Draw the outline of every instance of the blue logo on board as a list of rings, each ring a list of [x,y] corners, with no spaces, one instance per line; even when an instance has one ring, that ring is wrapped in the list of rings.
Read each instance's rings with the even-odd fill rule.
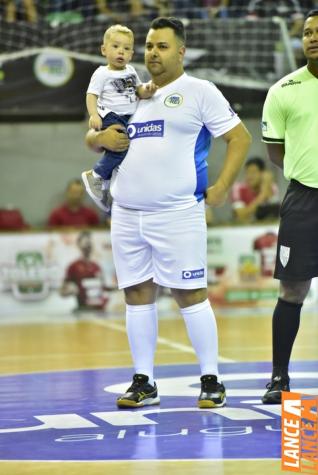
[[[151,137],[163,137],[164,133],[164,120],[155,120],[141,123],[130,123],[127,128],[128,134],[131,140],[138,138]]]
[[[204,276],[204,268],[200,268],[202,269],[192,270],[186,270],[182,271],[182,279],[186,279],[186,280],[190,279],[194,279],[203,278]]]

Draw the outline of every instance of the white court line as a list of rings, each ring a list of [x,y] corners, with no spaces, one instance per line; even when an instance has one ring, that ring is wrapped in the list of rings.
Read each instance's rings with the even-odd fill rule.
[[[115,350],[117,351],[93,352],[69,353],[50,354],[50,353],[44,355],[41,353],[37,353],[25,356],[26,355],[12,355],[0,356],[0,361],[18,361],[22,359],[25,360],[38,360],[41,356],[41,361],[45,360],[58,359],[64,359],[72,357],[96,357],[115,356],[119,354],[125,354],[130,355],[130,350]],[[171,353],[177,353],[174,349],[169,350],[157,350],[158,353],[164,353],[162,354]],[[95,369],[95,366],[92,368]]]
[[[195,354],[194,350],[191,346],[178,343],[166,338],[158,337],[157,342],[164,345],[168,346],[171,348],[176,349],[182,352],[187,353]],[[125,325],[113,322],[102,320],[96,317],[92,316],[86,320],[91,321],[97,324],[104,327],[124,333],[126,333],[126,329]],[[218,361],[222,363],[225,362],[233,362],[235,360],[219,356]]]

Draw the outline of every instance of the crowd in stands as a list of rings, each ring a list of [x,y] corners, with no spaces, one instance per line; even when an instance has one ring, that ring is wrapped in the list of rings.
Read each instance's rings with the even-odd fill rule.
[[[266,168],[265,161],[259,157],[251,157],[246,162],[244,168],[244,181],[235,183],[232,189],[231,198],[234,222],[245,224],[257,221],[261,221],[272,218],[278,218],[279,208],[279,191],[274,179],[272,172]]]
[[[279,191],[271,171],[267,168],[263,159],[259,157],[251,157],[245,163],[243,180],[234,184],[228,201],[231,208],[232,224],[247,224],[273,221],[278,219],[279,209]],[[74,178],[67,184],[62,202],[50,212],[45,224],[45,229],[80,229],[101,227],[103,229],[110,227],[111,218],[99,214],[94,206],[86,205],[85,200],[87,196],[81,180]],[[0,231],[25,231],[33,229],[25,219],[21,210],[11,206],[0,207]],[[208,226],[214,226],[218,224],[212,208],[206,207],[206,220]]]
[[[56,15],[73,12],[73,20],[77,14],[82,21],[89,17],[106,18],[113,22],[124,22],[130,17],[150,19],[157,16],[173,15],[187,20],[217,18],[225,19],[230,18],[245,18],[251,21],[256,21],[263,18],[282,17],[289,21],[291,38],[300,36],[302,28],[304,14],[311,9],[318,8],[318,0],[191,0],[123,0],[0,0],[0,17],[7,22],[24,21],[35,23],[44,18],[48,20]],[[279,200],[277,187],[273,182],[273,177],[270,171],[266,170],[264,161],[256,156],[247,161],[244,170],[244,181],[234,185],[230,199],[232,208],[233,222],[240,224],[245,224],[278,217]],[[47,226],[51,228],[60,227],[95,227],[100,225],[105,226],[105,220],[101,223],[100,217],[95,210],[84,205],[85,191],[80,180],[73,180],[68,184],[65,194],[65,201],[57,208],[52,211],[48,219]],[[0,230],[27,230],[29,226],[18,209],[0,209]],[[210,208],[207,212],[207,219],[208,225],[214,225],[216,221]]]
[[[157,16],[166,16],[170,15],[186,19],[232,18],[245,17],[250,19],[265,18],[276,16],[286,18],[294,22],[292,34],[297,34],[299,25],[304,13],[318,6],[318,0],[191,0],[134,0],[4,0],[0,0],[0,16],[8,22],[21,21],[35,22],[43,18],[50,22],[55,15],[64,15],[67,21],[81,21],[89,17],[107,18],[115,22],[125,22],[129,17],[151,19]]]
[[[80,179],[72,179],[67,185],[64,194],[63,202],[51,211],[45,224],[46,228],[50,229],[61,228],[93,228],[101,226],[105,228],[109,227],[109,218],[102,219],[96,210],[92,207],[85,204],[86,191]],[[24,231],[31,228],[30,224],[26,222],[21,211],[13,206],[0,207],[0,231]]]

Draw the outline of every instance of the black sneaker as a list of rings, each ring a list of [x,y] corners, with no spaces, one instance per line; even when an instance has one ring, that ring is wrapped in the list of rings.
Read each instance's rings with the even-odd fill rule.
[[[121,396],[117,399],[117,407],[140,407],[148,405],[155,405],[160,403],[160,399],[158,395],[156,383],[154,383],[154,386],[148,383],[149,377],[145,375],[141,374],[135,374],[133,377],[133,381],[132,385],[128,388],[126,393]]]
[[[216,375],[204,375],[200,378],[201,382],[201,392],[198,401],[198,408],[216,408],[224,406],[226,403],[226,393],[225,388],[223,384],[218,382]]]
[[[275,376],[266,386],[267,390],[262,399],[263,404],[281,404],[281,395],[282,391],[290,392],[289,379],[288,374],[287,376]]]

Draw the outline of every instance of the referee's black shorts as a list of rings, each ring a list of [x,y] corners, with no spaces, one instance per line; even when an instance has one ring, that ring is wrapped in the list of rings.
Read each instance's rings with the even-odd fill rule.
[[[303,281],[318,276],[318,188],[311,188],[304,185],[295,180],[291,180],[281,206],[280,213],[281,218],[280,222],[278,238],[276,262],[274,276],[276,279],[288,281]]]

